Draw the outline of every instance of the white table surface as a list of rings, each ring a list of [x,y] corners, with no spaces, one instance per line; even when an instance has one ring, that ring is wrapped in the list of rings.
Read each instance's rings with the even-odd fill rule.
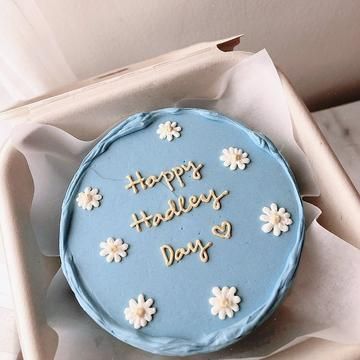
[[[314,118],[320,127],[321,130],[346,171],[350,177],[358,192],[360,192],[360,101],[348,104],[313,113]]]
[[[352,180],[358,191],[360,191],[360,101],[353,103],[313,113],[314,118],[324,134],[327,140]],[[0,360],[15,360],[18,355],[20,347],[16,331],[15,316],[6,266],[3,246],[0,240],[0,340]]]

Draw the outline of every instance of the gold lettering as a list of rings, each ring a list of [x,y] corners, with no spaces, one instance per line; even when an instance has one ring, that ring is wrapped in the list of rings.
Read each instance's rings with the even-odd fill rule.
[[[166,211],[165,216],[165,217],[164,221],[168,221],[172,219],[174,217],[175,213],[173,209],[171,208],[170,208]]]
[[[178,211],[176,205],[176,204],[173,200],[169,200],[168,203],[168,204],[171,210],[172,209],[174,213],[174,215],[179,216],[181,213],[181,211]]]
[[[174,252],[173,248],[169,245],[164,245],[160,247],[162,255],[164,259],[166,267],[167,266],[171,266],[174,260]]]
[[[221,207],[221,201],[225,196],[229,194],[229,191],[225,190],[219,196],[212,188],[207,195],[202,193],[198,197],[194,195],[190,196],[188,205],[186,207],[186,201],[183,196],[179,196],[177,200],[177,204],[174,200],[168,200],[168,208],[165,213],[165,216],[158,212],[154,215],[147,215],[144,211],[140,212],[141,217],[139,220],[136,215],[137,214],[132,214],[132,219],[133,221],[130,226],[135,227],[137,231],[141,231],[141,224],[144,223],[148,227],[157,227],[162,221],[166,222],[172,220],[174,216],[179,216],[185,213],[189,212],[193,209],[198,207],[202,203],[208,203],[213,201],[213,209],[218,211]]]
[[[136,194],[138,191],[137,186],[139,183],[144,190],[146,189],[146,184],[144,183],[144,179],[139,171],[136,171],[136,174],[137,178],[135,181],[131,176],[127,176],[125,177],[129,180],[129,184],[124,187],[127,189],[127,190],[131,188]]]
[[[164,171],[160,173],[159,179],[163,178],[164,179],[166,184],[172,192],[174,189],[171,183],[175,176],[173,172],[168,171]]]
[[[133,179],[131,175],[125,176],[129,182],[125,187],[126,190],[132,189],[134,193],[138,193],[138,185],[140,185],[144,191],[149,188],[153,188],[155,185],[163,180],[168,188],[172,191],[174,191],[174,186],[173,188],[172,183],[175,178],[181,187],[186,186],[182,178],[185,172],[192,170],[192,179],[197,180],[201,179],[201,175],[200,170],[203,166],[203,164],[196,165],[193,161],[189,161],[188,164],[183,165],[174,167],[170,170],[166,171],[162,171],[158,176],[152,175],[146,178],[143,177],[139,171],[136,171],[136,179]]]
[[[158,213],[154,215],[152,219],[152,225],[153,227],[157,227],[162,221],[167,221],[166,218],[165,218],[159,213]]]
[[[226,190],[222,192],[219,196],[216,196],[216,193],[212,190],[211,189],[211,193],[214,200],[213,205],[213,209],[218,210],[221,208],[221,204],[220,200],[225,196],[229,194],[229,191]]]
[[[184,183],[181,177],[184,173],[184,169],[182,167],[178,166],[173,168],[172,167],[172,171],[175,175],[175,176],[181,187],[184,187]]]
[[[145,181],[145,184],[150,188],[154,187],[159,181],[157,177],[152,175],[153,176],[149,176]]]
[[[196,166],[192,161],[189,161],[187,165],[182,165],[183,169],[186,171],[193,170],[192,174],[192,178],[197,180],[201,179],[201,175],[200,170],[203,166],[203,164],[200,164]]]
[[[208,250],[213,244],[212,242],[208,242],[204,246],[201,240],[197,239],[194,243],[190,242],[188,243],[186,248],[182,247],[178,248],[175,252],[172,246],[168,245],[164,245],[160,247],[166,266],[171,266],[175,260],[177,262],[182,261],[183,257],[189,255],[190,253],[194,253],[199,252],[199,257],[200,261],[206,263],[209,259]]]
[[[175,251],[175,259],[177,262],[181,261],[182,258],[190,253],[190,249],[186,250],[184,248],[180,248]]]
[[[199,206],[199,204],[197,196],[193,195],[191,196],[190,196],[189,200],[189,204],[193,206],[195,208]]]
[[[188,209],[184,208],[185,204],[185,198],[182,196],[181,195],[178,199],[178,204],[180,213],[186,213],[192,210],[190,209],[192,208]]]
[[[212,242],[208,242],[204,247],[199,239],[200,245],[201,250],[199,256],[201,261],[205,263],[209,260],[208,253],[207,254],[207,249],[210,248],[213,244]]]
[[[143,211],[141,211],[140,214],[141,214],[141,218],[139,220],[136,215],[136,214],[133,213],[131,216],[133,220],[133,221],[130,225],[130,227],[134,228],[135,227],[138,232],[140,232],[142,231],[141,224],[144,223],[147,227],[151,227],[151,223],[150,220],[152,219],[152,215],[149,215],[149,216]]]

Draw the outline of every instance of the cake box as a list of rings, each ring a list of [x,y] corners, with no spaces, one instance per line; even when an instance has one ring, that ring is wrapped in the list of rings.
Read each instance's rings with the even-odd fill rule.
[[[41,256],[30,227],[28,215],[31,204],[33,188],[30,175],[24,157],[8,143],[2,148],[0,185],[5,200],[1,207],[1,225],[16,308],[18,328],[24,358],[43,359],[53,358],[56,348],[56,335],[47,324],[43,306],[47,287],[53,275],[59,267],[59,260]],[[114,99],[126,99],[131,92],[139,91],[138,84],[145,89],[151,85],[146,80],[146,76],[151,77],[159,66],[165,66],[168,71],[162,73],[165,81],[178,78],[183,73],[195,73],[198,68],[220,67],[248,56],[246,53],[229,51],[238,41],[238,37],[228,40],[196,45],[140,64],[136,64],[125,69],[121,69],[80,84],[78,88],[2,113],[1,118],[14,124],[31,121],[35,112],[42,107],[47,108],[46,116],[38,117],[36,121],[56,125],[76,135],[85,126],[85,117],[81,115],[88,105],[81,101],[86,93],[87,97],[99,89],[103,89],[103,96],[98,96],[91,105],[95,107],[112,107]],[[323,211],[322,222],[332,231],[346,239],[355,246],[359,246],[359,230],[349,217],[343,216],[344,208],[336,206],[340,200],[346,207],[346,211],[358,212],[360,206],[355,190],[304,106],[285,77],[279,72],[291,113],[297,139],[304,152],[311,155],[309,159],[317,176],[321,192],[319,204]],[[323,355],[329,347],[333,356],[335,351],[345,357],[345,353],[354,354],[359,349],[349,346],[330,347],[327,343],[312,341],[298,352],[295,346],[291,350],[292,358],[304,358],[317,349],[321,349]],[[114,82],[122,83],[121,90],[109,97],[106,91],[108,85]],[[88,128],[89,138],[95,134],[101,134],[105,129],[93,122]],[[67,113],[78,113],[77,122],[67,121]],[[171,63],[182,58],[184,66],[180,69]],[[335,198],[332,194],[340,186],[344,190]],[[160,84],[153,91],[161,91]],[[332,182],[325,180],[331,176]]]

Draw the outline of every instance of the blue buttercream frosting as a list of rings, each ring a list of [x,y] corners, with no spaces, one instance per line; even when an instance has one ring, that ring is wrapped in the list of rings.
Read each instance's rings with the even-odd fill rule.
[[[120,123],[105,135],[85,158],[70,183],[63,202],[60,229],[60,252],[63,272],[80,305],[98,324],[120,340],[153,353],[168,355],[186,355],[216,351],[241,339],[267,318],[283,298],[293,279],[300,257],[304,235],[304,216],[301,198],[293,175],[286,161],[269,139],[222,115],[204,110],[168,108],[134,115]],[[192,195],[207,194],[213,188],[218,195],[227,189],[230,193],[221,200],[221,210],[214,210],[211,203],[205,204],[156,227],[145,228],[140,232],[130,227],[132,214],[144,210],[148,214],[165,213],[170,199],[175,201],[181,195],[188,199]],[[162,181],[150,189],[139,189],[138,193],[125,189],[128,174],[135,178],[135,172],[139,170],[144,178],[189,162],[202,163],[201,180],[193,180],[189,171],[183,175],[184,187],[174,180],[172,192]],[[240,309],[233,317],[222,320],[211,314],[209,300],[212,296],[211,289],[215,287],[234,286],[241,298]],[[142,293],[153,299],[157,311],[146,327],[136,330],[123,316],[130,299]],[[277,237],[260,229],[264,223],[258,220],[264,206],[269,207],[272,202],[284,207],[291,215],[293,222],[288,231]],[[176,249],[200,238],[204,244],[210,241],[214,244],[208,249],[209,261],[205,263],[200,261],[198,253],[191,254],[167,268],[159,248],[167,243]],[[109,237],[120,238],[129,244],[128,255],[119,263],[107,263],[99,253],[99,244]],[[246,169],[232,171],[219,160],[222,150],[230,147],[240,148],[248,153],[251,160]],[[96,187],[103,196],[100,207],[87,211],[77,206],[75,199],[87,186]],[[175,121],[182,127],[181,136],[171,141],[161,140],[156,132],[160,123]],[[232,237],[228,239],[215,238],[210,229],[225,220],[232,224]]]

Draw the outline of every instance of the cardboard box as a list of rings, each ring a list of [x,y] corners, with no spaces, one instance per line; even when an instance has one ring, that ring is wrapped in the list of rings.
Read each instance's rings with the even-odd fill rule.
[[[231,50],[240,42],[240,36],[225,40],[199,44],[99,76],[77,84],[73,87],[0,114],[0,121],[9,121],[14,124],[32,121],[55,125],[84,140],[98,136],[118,121],[120,111],[123,116],[142,110],[163,107],[162,101],[155,103],[150,96],[143,96],[152,92],[163,92],[169,100],[172,96],[172,89],[168,85],[170,81],[180,84],[182,80],[194,76],[216,76],[225,68],[250,55],[245,52]],[[24,359],[52,359],[56,351],[57,334],[47,325],[44,310],[44,305],[47,287],[60,265],[59,259],[43,256],[40,252],[30,224],[29,214],[33,193],[33,185],[31,175],[24,156],[8,142],[3,147],[0,156],[0,189],[2,196],[0,207],[0,221],[17,316],[17,325]],[[347,213],[360,213],[360,203],[359,196],[305,107],[284,75],[279,70],[279,75],[287,98],[296,138],[312,164],[321,192],[320,198],[312,200],[324,211],[318,221],[326,228],[350,243],[360,248],[360,228]],[[349,359],[360,358],[360,347],[340,345],[317,339],[311,339],[271,358],[276,359],[322,359],[326,358]],[[106,121],[101,124],[96,122],[96,111],[106,115]]]

